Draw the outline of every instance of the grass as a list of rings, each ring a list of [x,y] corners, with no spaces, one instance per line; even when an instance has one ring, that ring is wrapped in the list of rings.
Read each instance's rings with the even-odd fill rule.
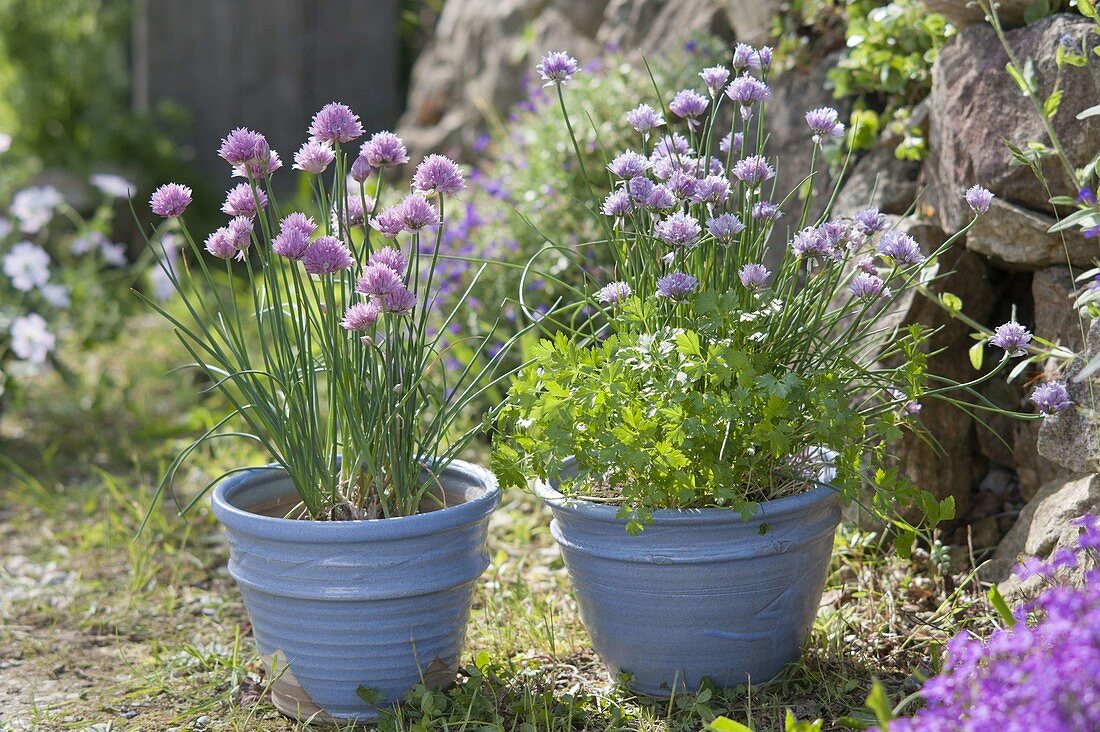
[[[177,517],[170,500],[156,512],[140,539],[133,541],[157,481],[174,450],[215,418],[220,404],[164,372],[181,359],[155,320],[135,320],[127,343],[82,357],[74,384],[45,375],[0,432],[5,469],[0,488],[0,730],[291,730],[304,728],[278,715],[266,696],[266,680],[238,593],[225,569],[227,550],[216,523],[205,507],[186,517]],[[706,688],[668,700],[639,698],[607,678],[586,637],[558,551],[549,536],[547,511],[527,494],[509,494],[493,519],[490,541],[491,566],[479,584],[470,623],[463,674],[446,693],[417,688],[379,727],[396,732],[427,731],[699,730],[720,714],[760,731],[781,729],[788,710],[800,720],[823,719],[823,729],[861,728],[874,721],[864,704],[874,679],[880,679],[893,705],[910,696],[936,667],[944,641],[963,628],[988,633],[995,614],[972,576],[970,556],[940,548],[901,560],[878,535],[843,526],[821,610],[804,656],[773,683],[725,690]],[[181,479],[181,491],[195,490],[226,468],[264,461],[253,449],[224,442],[201,453]]]

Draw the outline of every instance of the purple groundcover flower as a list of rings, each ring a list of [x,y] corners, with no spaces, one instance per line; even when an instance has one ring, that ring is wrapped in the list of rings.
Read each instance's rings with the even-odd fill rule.
[[[749,44],[743,43],[736,44],[732,58],[732,65],[734,69],[739,71],[744,68],[760,70],[762,66],[762,61],[759,52]]]
[[[415,295],[406,287],[403,284],[398,287],[386,293],[381,296],[381,302],[384,309],[388,312],[396,314],[401,314],[410,312],[414,309],[416,302]]]
[[[763,264],[751,263],[743,266],[739,272],[739,278],[743,286],[751,290],[759,290],[764,288],[771,273]]]
[[[677,212],[656,223],[654,234],[661,240],[671,245],[680,247],[693,248],[696,244],[701,231],[701,227],[696,219],[682,212]]]
[[[844,125],[838,121],[838,113],[836,109],[825,107],[808,111],[805,116],[806,122],[813,134],[814,142],[820,142],[823,137],[841,138],[844,134]]]
[[[1100,226],[1095,226],[1084,229],[1083,234],[1084,238],[1095,238],[1100,237]]]
[[[730,195],[730,185],[728,179],[720,175],[711,175],[696,182],[691,199],[697,203],[707,203],[715,205],[724,204]]]
[[[733,176],[750,187],[755,187],[774,177],[775,172],[763,156],[751,156],[738,161],[732,168]]]
[[[1081,188],[1077,197],[1077,202],[1087,205],[1093,206],[1097,205],[1097,197],[1094,191],[1090,187],[1086,186]]]
[[[461,171],[458,165],[443,155],[433,154],[424,158],[417,167],[413,180],[413,186],[415,190],[425,195],[439,194],[444,195],[452,195],[464,189],[466,185]]]
[[[260,133],[243,127],[239,127],[231,131],[222,141],[217,154],[232,166],[244,166],[249,170],[256,165],[266,166],[271,155],[271,150],[265,137]]]
[[[885,228],[886,224],[886,218],[884,214],[880,213],[877,206],[872,206],[858,212],[853,218],[853,227],[867,237]]]
[[[720,65],[712,67],[704,68],[699,74],[707,87],[712,97],[717,95],[725,85],[729,78],[730,72],[726,67]]]
[[[1044,415],[1053,415],[1067,410],[1072,407],[1074,403],[1071,399],[1063,383],[1056,381],[1039,384],[1031,394],[1030,399]]]
[[[328,275],[354,266],[354,260],[348,247],[335,237],[329,236],[322,236],[315,240],[306,252],[302,259],[306,272],[312,275]]]
[[[1025,355],[1033,336],[1028,329],[1014,321],[1009,321],[997,327],[990,341],[990,345],[1003,349],[1009,356],[1014,357]]]
[[[370,254],[368,258],[368,266],[377,265],[388,267],[399,275],[404,275],[408,265],[406,257],[396,248],[387,246],[379,249]]]
[[[965,200],[972,210],[977,214],[983,214],[987,212],[994,197],[994,194],[980,185],[974,185],[965,192]]]
[[[381,297],[397,288],[405,286],[401,277],[390,265],[378,262],[368,264],[356,285],[356,293],[376,297]]]
[[[754,204],[752,211],[752,217],[757,220],[772,221],[776,220],[782,217],[783,213],[777,204],[767,201],[761,201]]]
[[[580,69],[577,60],[565,52],[548,52],[536,67],[542,79],[547,82],[544,86],[555,84],[566,85]]]
[[[637,131],[645,135],[655,128],[665,125],[665,121],[661,114],[648,104],[642,104],[626,113],[626,121]]]
[[[669,105],[669,111],[681,118],[688,120],[689,124],[697,124],[697,118],[705,114],[709,103],[707,98],[692,90],[686,89],[676,93]]]
[[[631,287],[625,282],[621,281],[615,281],[606,285],[597,292],[597,298],[599,302],[612,305],[616,305],[632,295]]]
[[[374,168],[387,168],[399,166],[409,162],[407,150],[401,138],[389,131],[381,131],[372,135],[361,147],[360,154]]]
[[[604,200],[602,207],[602,213],[608,216],[617,217],[622,217],[631,211],[633,207],[629,193],[625,190],[620,189],[610,193]]]
[[[861,271],[854,276],[849,285],[850,291],[857,297],[864,300],[872,300],[887,292],[884,288],[884,283],[882,279],[876,275]]]
[[[651,166],[648,158],[633,151],[628,150],[615,157],[607,167],[612,174],[621,179],[630,179],[639,176]]]
[[[731,245],[737,236],[745,229],[745,225],[741,221],[736,215],[729,213],[724,213],[707,221],[707,230],[721,246],[727,247]]]
[[[335,153],[328,142],[306,141],[294,155],[295,163],[293,167],[298,170],[313,174],[320,174],[335,160]]]
[[[182,215],[192,201],[192,188],[176,183],[168,183],[157,188],[151,196],[150,201],[151,210],[157,215],[166,218],[174,218]]]
[[[426,228],[437,228],[440,224],[440,217],[437,208],[421,196],[416,194],[411,194],[400,203],[401,215],[405,230],[411,233],[416,233]]]
[[[657,280],[657,294],[661,297],[673,300],[682,300],[696,290],[699,282],[693,277],[685,273],[676,272],[665,276]]]
[[[309,127],[309,133],[314,140],[328,142],[334,145],[349,142],[361,136],[364,130],[359,118],[348,106],[335,102],[331,102],[323,107],[313,118]]]
[[[896,231],[892,231],[885,234],[875,247],[878,253],[893,260],[898,266],[906,266],[924,263],[925,258],[921,251],[918,243],[909,235]]]
[[[255,195],[250,183],[241,183],[228,191],[226,199],[221,209],[226,214],[232,216],[240,216],[255,217],[257,213],[257,200],[260,208],[266,208],[268,204],[268,198],[261,188],[256,188]]]
[[[355,332],[366,331],[373,328],[382,312],[381,306],[375,299],[367,302],[356,303],[347,309],[341,324],[344,329]]]

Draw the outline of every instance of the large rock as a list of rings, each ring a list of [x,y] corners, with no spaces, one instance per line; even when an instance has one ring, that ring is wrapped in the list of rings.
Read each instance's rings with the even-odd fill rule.
[[[1048,558],[1058,549],[1076,546],[1077,528],[1071,522],[1085,514],[1100,511],[1100,477],[1092,473],[1054,480],[1044,485],[1032,501],[1022,510],[1016,523],[1001,541],[991,561],[982,568],[981,574],[984,581],[999,582],[1001,591],[1006,597],[1015,598],[1032,594],[1038,585],[1035,579],[1023,581],[1012,575],[1012,569],[1019,561],[1032,556]]]
[[[1036,271],[1032,280],[1032,291],[1034,306],[1034,332],[1044,339],[1065,347],[1075,352],[1080,351],[1084,345],[1084,337],[1089,323],[1084,323],[1072,304],[1076,290],[1071,269],[1066,266],[1053,266]]]
[[[1077,229],[1065,231],[1061,235],[1048,233],[1048,228],[1057,222],[1054,218],[995,198],[988,212],[980,217],[966,237],[966,247],[986,256],[1005,269],[1028,270],[1066,263],[1068,254],[1070,262],[1079,266],[1089,266],[1097,253],[1096,244],[1084,238]]]
[[[626,52],[640,51],[647,55],[680,49],[688,39],[701,33],[705,33],[727,38],[733,37],[727,16],[718,0],[612,0],[607,6],[604,20],[596,39],[602,44],[617,47]]]
[[[1100,320],[1094,320],[1087,332],[1085,354],[1065,370],[1064,379],[1070,397],[1075,403],[1074,407],[1059,414],[1044,418],[1038,437],[1038,452],[1067,471],[1076,473],[1100,472],[1100,433],[1098,429],[1098,411],[1097,396],[1100,392],[1100,372],[1094,372],[1090,378],[1078,380],[1078,376],[1087,363],[1100,356]]]
[[[784,3],[780,0],[720,0],[737,40],[759,46],[767,44],[771,39],[771,32],[774,19],[781,10]]]
[[[972,216],[961,195],[972,184],[983,184],[1008,204],[1045,213],[1050,211],[1047,192],[1028,167],[1013,164],[1005,139],[1022,147],[1032,140],[1044,141],[1046,137],[1042,123],[1030,102],[1021,93],[1005,69],[1008,58],[990,26],[977,24],[962,29],[939,53],[933,66],[929,150],[925,166],[930,201],[935,207],[942,228],[951,233],[967,223]],[[1100,117],[1078,122],[1074,115],[1100,97],[1100,64],[1090,63],[1084,68],[1068,67],[1061,71],[1064,99],[1053,124],[1074,166],[1083,166],[1100,148]],[[1079,16],[1059,14],[1007,33],[1010,43],[1019,57],[1033,59],[1036,78],[1044,94],[1052,89],[1059,72],[1055,63],[1055,49],[1065,36],[1077,44],[1086,38],[1090,46],[1095,45],[1094,22]],[[1055,194],[1076,194],[1055,158],[1044,160],[1043,171]],[[1053,235],[1054,245],[1039,248],[1039,262],[1027,265],[1033,268],[1055,263],[1047,253],[1061,244]],[[1022,255],[1004,261],[1023,266]]]

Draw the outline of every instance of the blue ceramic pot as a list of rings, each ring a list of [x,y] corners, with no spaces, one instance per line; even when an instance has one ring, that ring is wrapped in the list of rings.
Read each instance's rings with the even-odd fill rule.
[[[564,498],[553,486],[541,482],[535,489],[552,510],[551,532],[561,549],[584,623],[594,647],[614,679],[626,673],[631,690],[661,698],[682,690],[696,691],[705,677],[719,687],[766,682],[797,658],[810,631],[822,595],[841,509],[838,493],[826,487],[761,504],[759,511],[744,522],[739,513],[724,509],[657,510],[651,524],[634,537],[626,532],[626,520],[616,518],[617,507]]]
[[[298,500],[289,477],[279,468],[259,468],[234,475],[220,483],[213,492],[213,511],[225,528],[230,547],[229,571],[240,587],[257,644],[268,668],[273,702],[282,713],[301,720],[368,721],[401,698],[407,689],[421,681],[438,688],[454,682],[476,581],[489,564],[486,541],[489,516],[500,500],[500,490],[492,473],[469,463],[454,461],[440,475],[448,507],[414,516],[364,521],[317,521],[280,519]],[[375,694],[370,705],[356,691],[362,686]]]

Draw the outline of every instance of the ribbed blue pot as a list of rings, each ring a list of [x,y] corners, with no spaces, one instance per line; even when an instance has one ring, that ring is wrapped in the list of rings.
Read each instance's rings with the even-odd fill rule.
[[[489,564],[486,541],[489,516],[500,500],[500,490],[492,473],[469,463],[454,461],[440,475],[448,507],[415,516],[364,521],[316,521],[276,518],[262,514],[281,504],[283,513],[296,502],[293,486],[285,472],[276,468],[260,468],[237,474],[221,482],[213,492],[213,511],[225,528],[230,547],[229,571],[240,587],[257,644],[268,667],[273,703],[283,714],[303,720],[368,721],[399,700],[410,687],[422,681],[438,688],[452,683],[457,671],[476,580]],[[361,685],[378,695],[369,706],[356,692]]]
[[[747,522],[735,511],[716,509],[654,511],[652,524],[633,537],[625,531],[626,521],[616,517],[617,507],[569,499],[544,482],[535,489],[552,510],[551,533],[560,546],[584,623],[595,649],[614,679],[627,673],[629,688],[643,694],[667,698],[674,691],[697,690],[705,677],[719,687],[768,681],[799,656],[821,600],[841,508],[838,494],[827,487],[764,503]]]

